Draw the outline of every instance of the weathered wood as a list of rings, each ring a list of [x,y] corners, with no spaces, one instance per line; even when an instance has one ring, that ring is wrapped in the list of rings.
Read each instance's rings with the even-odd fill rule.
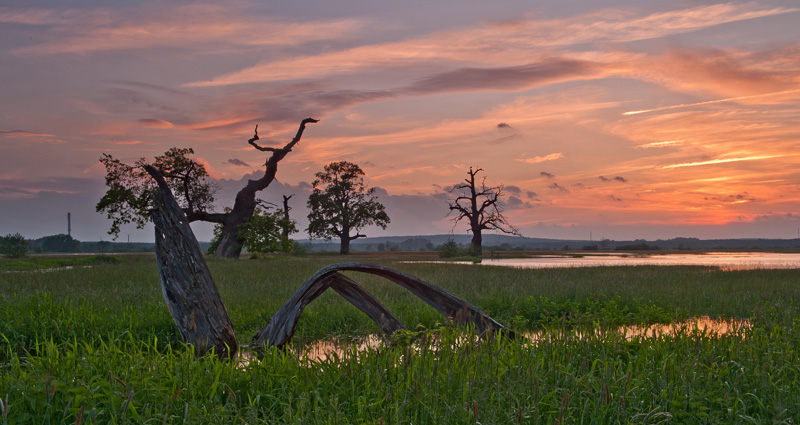
[[[305,282],[253,338],[253,346],[257,353],[261,353],[264,347],[271,346],[284,347],[292,338],[298,321],[304,308],[312,301],[330,287],[334,289],[376,321],[385,331],[389,332],[402,328],[402,324],[377,301],[353,281],[338,272],[343,271],[355,271],[372,274],[383,277],[407,289],[441,313],[457,323],[473,323],[481,333],[488,331],[501,332],[513,337],[512,332],[472,305],[443,289],[423,281],[413,276],[387,267],[364,263],[342,263],[325,267]]]
[[[371,318],[385,333],[390,334],[397,330],[404,328],[403,324],[384,306],[359,284],[346,276],[339,273],[331,274],[330,287],[344,298]]]
[[[150,165],[144,167],[159,184],[159,190],[154,193],[155,208],[149,212],[155,226],[156,256],[163,294],[172,317],[184,340],[194,346],[196,355],[201,356],[213,351],[219,358],[234,358],[238,348],[232,323],[208,268],[199,245],[190,228],[186,216],[179,206],[160,172]]]

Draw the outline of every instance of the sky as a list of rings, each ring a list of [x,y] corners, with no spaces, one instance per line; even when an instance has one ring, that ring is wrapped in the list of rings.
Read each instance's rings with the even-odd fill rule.
[[[104,169],[98,160],[104,152],[129,163],[161,154],[171,147],[191,147],[219,185],[218,210],[229,205],[243,182],[264,166],[265,156],[247,144],[257,123],[262,145],[283,147],[306,116],[321,120],[307,128],[303,139],[280,164],[276,182],[260,195],[269,202],[291,194],[292,214],[302,230],[307,225],[305,204],[315,173],[334,160],[360,164],[392,220],[387,229],[365,229],[368,236],[467,233],[466,224],[454,224],[447,208],[448,189],[466,178],[469,167],[480,168],[488,186],[503,185],[504,215],[527,237],[567,239],[800,238],[800,5],[794,0],[740,2],[611,0],[477,1],[248,1],[208,2],[8,0],[0,10],[0,235],[19,232],[28,239],[67,232],[67,213],[71,213],[72,236],[83,241],[110,240],[110,222],[94,208],[105,190]],[[127,226],[117,241],[153,241],[153,230]],[[193,225],[199,240],[210,240],[212,225]]]

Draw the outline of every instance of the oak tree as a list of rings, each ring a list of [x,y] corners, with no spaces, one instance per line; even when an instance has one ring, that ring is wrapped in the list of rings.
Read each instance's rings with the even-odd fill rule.
[[[454,226],[463,219],[468,222],[473,237],[471,242],[473,253],[478,256],[482,255],[482,230],[496,230],[509,234],[521,236],[520,232],[508,222],[502,211],[500,199],[503,194],[503,185],[495,186],[485,186],[485,176],[481,179],[480,183],[476,183],[476,175],[484,170],[479,168],[474,171],[471,166],[467,178],[461,183],[452,187],[449,192],[457,195],[454,199],[448,202],[450,213],[457,213],[453,218]]]
[[[307,230],[310,236],[328,239],[337,237],[341,240],[340,254],[349,254],[351,240],[366,237],[358,231],[367,225],[375,225],[385,229],[390,220],[383,205],[377,200],[374,188],[367,187],[364,181],[364,173],[358,165],[344,161],[330,163],[324,166],[324,171],[315,174],[316,178],[312,184],[314,188],[307,203],[310,212],[308,215],[309,225]]]
[[[163,155],[156,157],[152,165],[163,174],[167,184],[173,192],[188,221],[203,221],[221,224],[219,239],[213,256],[224,258],[238,258],[244,243],[242,232],[254,214],[257,205],[256,194],[270,185],[275,178],[278,164],[300,140],[307,124],[319,122],[315,119],[307,118],[302,120],[294,138],[282,148],[262,147],[255,142],[259,140],[257,125],[254,136],[247,142],[257,150],[270,153],[264,165],[264,174],[260,179],[251,180],[237,193],[233,207],[222,213],[213,212],[214,193],[217,189],[209,178],[207,170],[201,163],[191,157],[195,152],[189,148],[172,148]],[[105,212],[112,223],[110,234],[118,236],[121,225],[132,223],[141,228],[146,224],[152,205],[153,181],[143,167],[148,163],[143,157],[133,165],[126,164],[107,154],[103,154],[100,161],[106,167],[106,183],[109,188],[96,207],[98,212]]]

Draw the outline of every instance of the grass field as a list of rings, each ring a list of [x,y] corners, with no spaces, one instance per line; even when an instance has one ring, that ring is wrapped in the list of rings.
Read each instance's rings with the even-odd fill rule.
[[[144,254],[106,258],[70,258],[68,264],[40,256],[21,262],[0,261],[0,424],[59,423],[417,423],[528,423],[533,424],[600,423],[800,423],[800,270],[721,271],[707,267],[622,267],[528,270],[456,264],[405,263],[383,255],[365,259],[393,267],[451,291],[517,331],[544,331],[546,338],[539,341],[465,338],[469,331],[450,326],[442,316],[394,284],[368,276],[351,274],[412,330],[395,335],[382,346],[318,361],[273,350],[261,361],[221,362],[211,358],[196,359],[182,343],[163,300],[154,259]],[[343,260],[339,257],[287,257],[237,261],[209,260],[209,266],[234,323],[239,342],[248,345],[252,336],[307,278],[323,266]],[[366,316],[333,293],[326,293],[307,308],[297,328],[296,345],[326,338],[354,339],[379,332]],[[617,330],[620,326],[678,322],[703,315],[719,318],[745,318],[752,324],[719,337],[687,326],[673,336],[625,339]],[[365,260],[353,255],[347,261]]]

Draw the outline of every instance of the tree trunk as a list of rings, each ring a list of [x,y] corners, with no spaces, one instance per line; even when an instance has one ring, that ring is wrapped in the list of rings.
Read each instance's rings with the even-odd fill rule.
[[[340,250],[340,255],[349,255],[350,251],[350,241],[351,239],[345,234],[341,237]]]
[[[197,356],[201,356],[213,351],[216,356],[225,359],[234,358],[238,348],[232,323],[209,271],[197,241],[192,232],[185,214],[179,207],[160,172],[150,165],[144,167],[158,183],[160,190],[154,194],[155,209],[151,210],[150,214],[155,226],[156,255],[163,294],[171,315],[185,342],[193,345]]]
[[[256,190],[248,190],[249,185],[237,193],[233,208],[223,224],[219,243],[213,255],[218,258],[238,258],[243,248],[244,238],[239,236],[241,230],[243,230],[243,226],[249,222],[253,215],[257,204],[255,198],[256,194]]]
[[[482,256],[482,230],[480,225],[473,225],[472,230],[473,236],[471,242],[473,254],[479,257]]]

